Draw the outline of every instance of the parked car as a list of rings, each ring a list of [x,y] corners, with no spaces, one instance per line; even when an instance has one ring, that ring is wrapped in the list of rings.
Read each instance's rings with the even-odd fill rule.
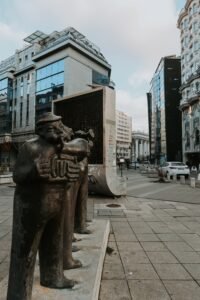
[[[190,173],[190,169],[189,168],[185,163],[181,162],[171,161],[173,162],[166,162],[162,165],[161,165],[160,169],[162,170],[164,176],[167,176],[169,174],[170,177],[174,176],[172,175],[176,175],[178,176],[183,175],[187,178],[188,177]]]

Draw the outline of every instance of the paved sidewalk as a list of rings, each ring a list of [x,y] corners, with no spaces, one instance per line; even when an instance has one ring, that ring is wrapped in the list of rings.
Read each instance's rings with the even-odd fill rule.
[[[113,202],[110,200],[99,201],[99,199],[95,201],[95,211],[97,217],[105,217],[110,219],[112,227],[109,243],[110,248],[106,256],[104,266],[99,300],[113,299],[118,300],[167,300],[171,299],[176,300],[200,300],[200,205],[167,202],[128,197],[125,199],[119,199],[114,201],[122,206],[118,208],[109,209],[105,204]]]
[[[12,213],[13,197],[14,189],[13,187],[9,187],[5,185],[1,185],[0,188],[0,281],[8,274],[9,262],[10,248],[11,242],[12,220]]]

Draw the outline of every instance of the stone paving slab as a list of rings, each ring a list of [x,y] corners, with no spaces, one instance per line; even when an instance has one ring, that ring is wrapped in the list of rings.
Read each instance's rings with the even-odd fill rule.
[[[178,263],[178,260],[174,257],[176,256],[172,255],[169,251],[162,252],[154,251],[155,252],[151,251],[153,252],[146,252],[147,255],[152,264],[156,264],[169,263]]]
[[[199,300],[200,298],[200,288],[198,284],[196,282],[192,281],[185,281],[187,280],[181,281],[174,281],[171,280],[167,281],[163,281],[164,284],[171,297],[171,299],[176,300]]]
[[[131,296],[130,295],[128,285],[126,280],[122,280],[118,279],[119,280],[114,279],[116,280],[102,280],[101,284],[101,288],[100,293],[99,300],[113,299],[118,300],[132,300]]]
[[[191,281],[192,278],[182,265],[178,264],[168,264],[164,263],[162,264],[153,264],[159,276],[162,280],[188,280],[190,279]]]
[[[159,279],[159,278],[155,270],[151,264],[150,263],[146,263],[138,264],[140,263],[135,263],[133,264],[127,265],[125,268],[125,273],[126,277],[129,281],[131,279],[144,280],[155,279]]]
[[[130,290],[132,297],[132,299],[137,300],[170,300],[170,298],[164,286],[161,281],[157,280],[129,280],[128,282]]]

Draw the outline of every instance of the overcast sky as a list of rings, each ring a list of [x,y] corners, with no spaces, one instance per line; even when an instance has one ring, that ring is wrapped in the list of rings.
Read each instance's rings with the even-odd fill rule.
[[[0,38],[1,42],[0,55],[0,61],[13,54],[16,49],[22,48],[24,38],[35,31],[40,30],[48,34],[55,30],[60,31],[67,27],[71,26],[81,32],[90,40],[100,47],[102,52],[112,67],[112,79],[116,85],[116,97],[117,109],[125,112],[133,118],[133,130],[138,130],[147,131],[147,117],[146,94],[149,89],[149,83],[161,57],[174,54],[180,55],[180,47],[179,32],[176,27],[178,14],[187,0],[87,0],[0,0]]]

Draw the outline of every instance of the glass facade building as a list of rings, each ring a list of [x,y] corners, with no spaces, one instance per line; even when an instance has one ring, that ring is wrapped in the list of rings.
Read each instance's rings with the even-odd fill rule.
[[[110,77],[111,73],[111,66],[107,61],[97,46],[91,42],[82,34],[72,27],[69,27],[59,32],[55,31],[48,35],[38,30],[23,40],[28,44],[21,50],[16,50],[14,55],[0,62],[0,167],[5,162],[7,167],[9,162],[9,167],[14,164],[18,149],[24,141],[35,136],[35,123],[40,115],[44,113],[52,110],[52,102],[57,99],[70,96],[88,91],[92,89],[94,85],[111,85]],[[9,148],[7,142],[9,137]]]
[[[180,160],[182,159],[181,152],[181,114],[179,110],[180,96],[179,92],[181,76],[180,59],[172,56],[162,58],[152,79],[150,91],[147,95],[149,125],[150,155],[150,159],[155,162],[161,164],[166,161]]]

